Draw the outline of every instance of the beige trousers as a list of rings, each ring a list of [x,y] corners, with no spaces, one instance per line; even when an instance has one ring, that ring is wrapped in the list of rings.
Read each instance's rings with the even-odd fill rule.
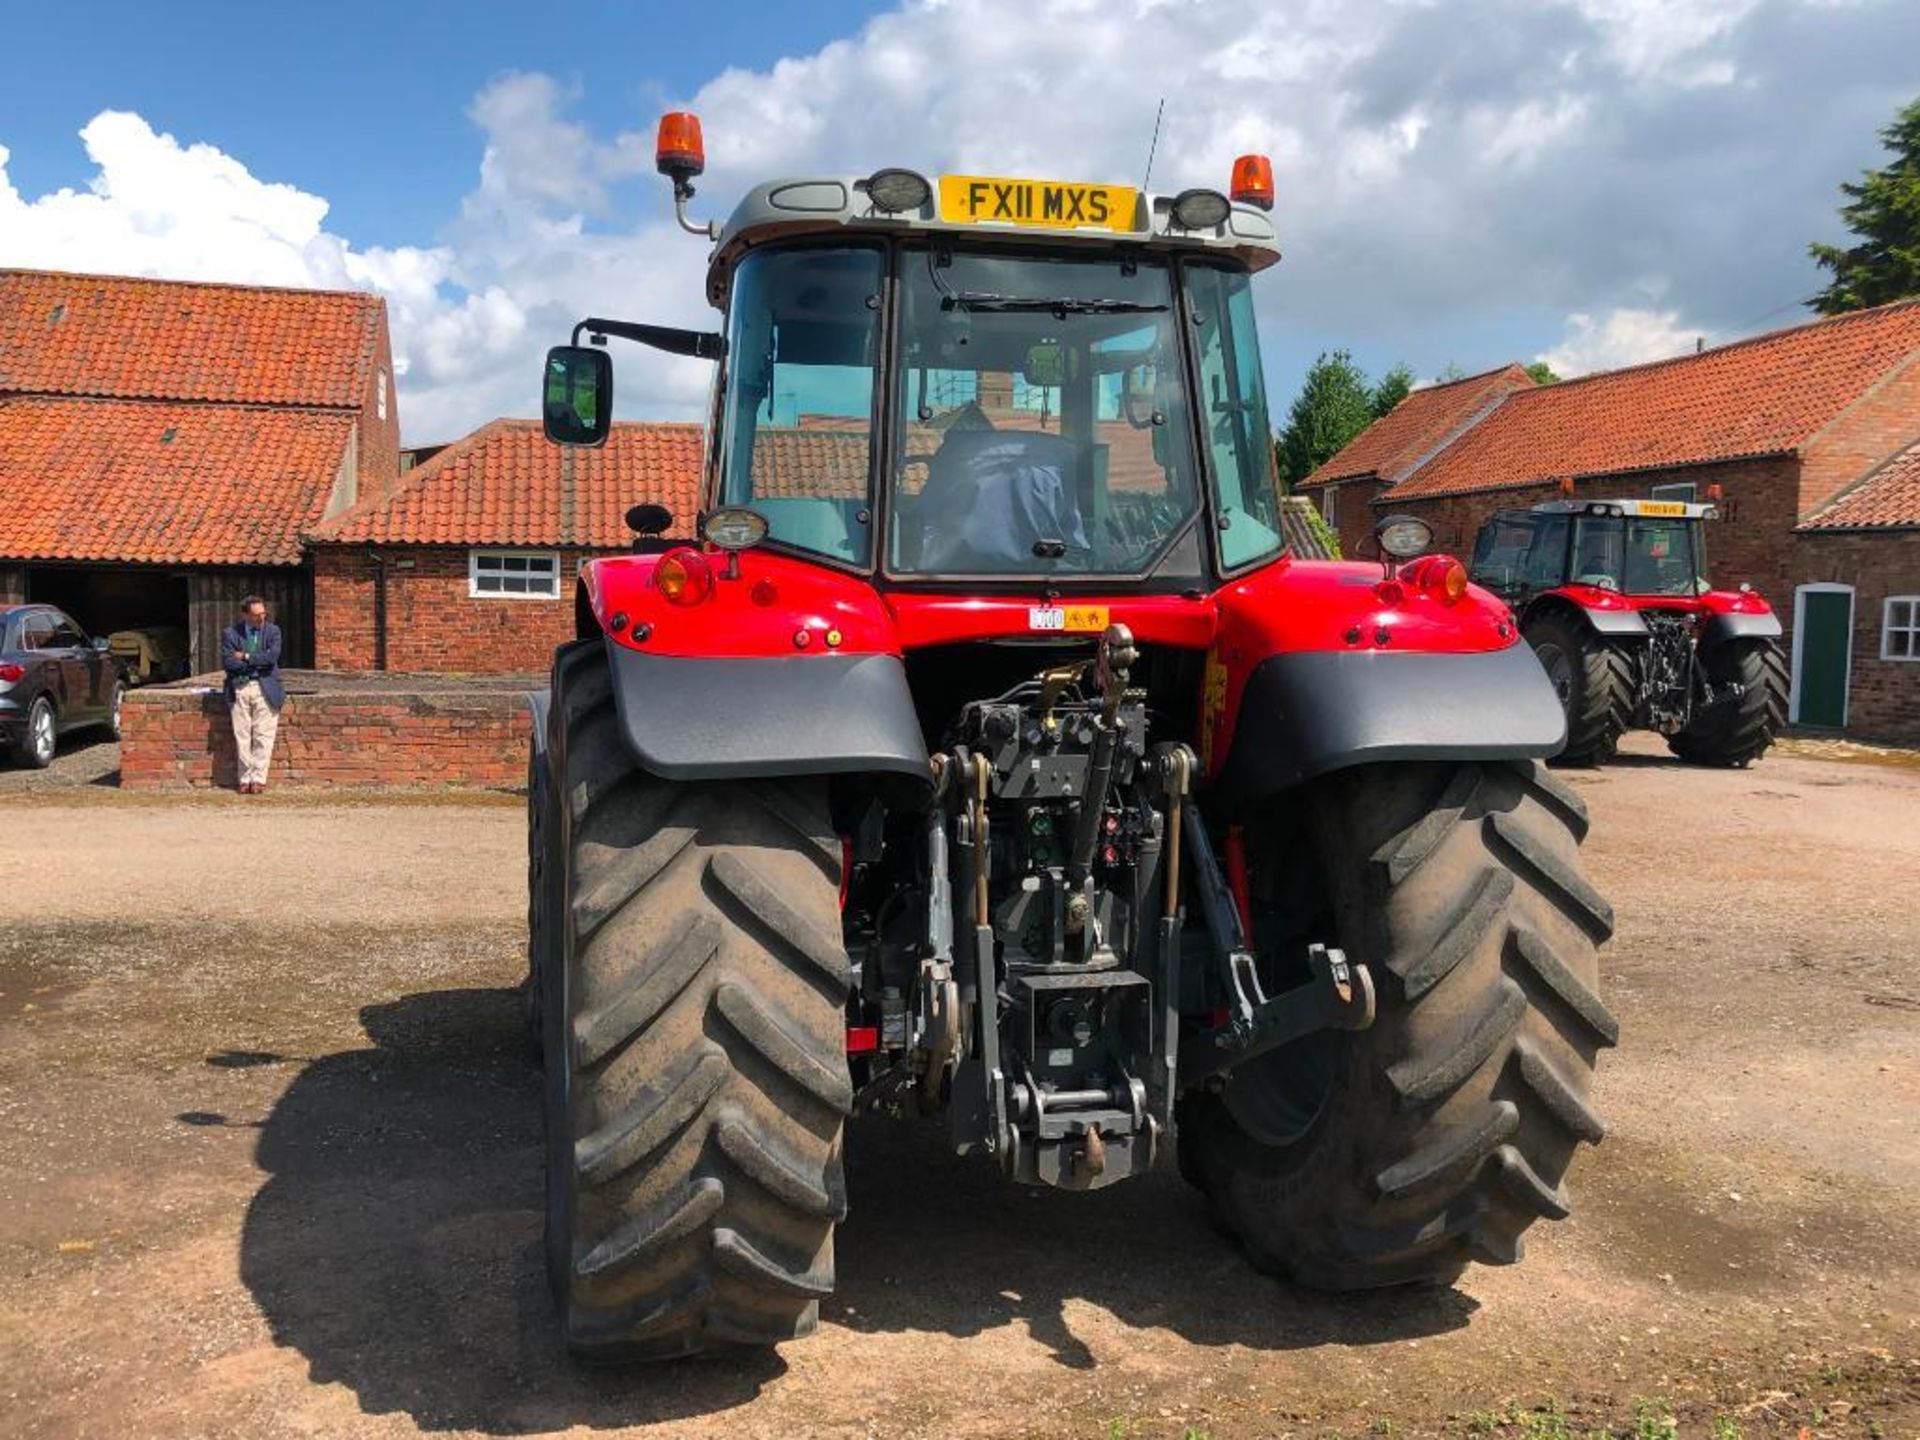
[[[272,752],[277,732],[278,714],[268,702],[258,681],[249,681],[237,688],[231,714],[238,758],[239,784],[266,784]]]

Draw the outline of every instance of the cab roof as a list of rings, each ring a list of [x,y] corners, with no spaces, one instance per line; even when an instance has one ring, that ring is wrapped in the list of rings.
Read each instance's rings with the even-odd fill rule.
[[[1716,505],[1687,502],[1644,499],[1597,499],[1593,500],[1563,500],[1544,502],[1531,507],[1531,514],[1584,514],[1660,518],[1682,518],[1690,520],[1718,519],[1719,511]]]
[[[759,185],[746,194],[721,228],[709,263],[708,298],[715,307],[724,309],[734,267],[748,250],[776,239],[839,233],[861,236],[936,234],[986,243],[1013,243],[1031,248],[1139,246],[1165,253],[1210,253],[1236,258],[1251,272],[1266,268],[1282,258],[1271,215],[1246,204],[1232,203],[1225,221],[1204,230],[1185,230],[1172,218],[1175,196],[1138,191],[1129,225],[1079,228],[943,219],[940,212],[939,177],[930,177],[930,199],[916,210],[890,213],[877,209],[866,193],[867,177],[817,176],[782,179]]]

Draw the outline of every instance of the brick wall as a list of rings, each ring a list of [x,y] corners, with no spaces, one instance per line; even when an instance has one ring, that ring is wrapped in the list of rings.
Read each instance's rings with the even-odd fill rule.
[[[1887,533],[1853,532],[1807,533],[1794,537],[1795,584],[1831,582],[1855,586],[1851,673],[1848,688],[1848,735],[1920,744],[1920,661],[1880,660],[1885,601],[1889,595],[1920,594],[1920,530]],[[1793,599],[1789,592],[1778,603],[1790,624]]]
[[[508,688],[480,690],[396,688],[362,693],[291,694],[282,711],[269,784],[301,788],[362,788],[392,786],[516,787],[524,784],[530,720],[523,694]],[[221,692],[201,693],[190,687],[212,684],[208,676],[179,686],[140,688],[127,695],[123,711],[121,785],[129,789],[233,787],[236,779],[236,757],[229,713]]]
[[[383,547],[380,553],[386,564],[386,668],[391,671],[480,674],[547,671],[554,649],[574,636],[574,581],[580,562],[602,551],[561,550],[560,596],[553,599],[471,597],[466,548]],[[322,546],[315,548],[314,598],[316,665],[322,669],[368,670],[376,665],[375,624],[376,563],[362,547]]]
[[[358,499],[389,493],[396,487],[400,473],[400,424],[389,329],[383,304],[373,359],[361,403],[357,429],[358,453]],[[385,417],[380,415],[383,384]]]
[[[1803,446],[1799,512],[1807,515],[1890,457],[1920,438],[1920,354],[1882,378]]]
[[[1342,556],[1349,559],[1358,558],[1367,553],[1360,548],[1369,538],[1380,513],[1370,505],[1387,487],[1384,481],[1356,479],[1316,487],[1300,492],[1315,503],[1324,518],[1332,510],[1330,525],[1338,537]]]

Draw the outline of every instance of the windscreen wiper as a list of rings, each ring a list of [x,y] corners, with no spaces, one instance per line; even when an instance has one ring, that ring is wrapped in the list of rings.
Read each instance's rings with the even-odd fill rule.
[[[1110,299],[1085,299],[1066,297],[1023,297],[983,292],[960,292],[945,293],[940,303],[943,310],[959,309],[987,313],[1050,313],[1057,316],[1144,313],[1163,312],[1169,308],[1166,304]]]

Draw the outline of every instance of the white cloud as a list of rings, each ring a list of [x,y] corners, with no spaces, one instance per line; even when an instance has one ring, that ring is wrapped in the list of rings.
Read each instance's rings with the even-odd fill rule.
[[[1678,311],[1620,308],[1598,317],[1579,311],[1566,316],[1564,335],[1558,344],[1534,357],[1565,378],[1676,356],[1692,350],[1706,337],[1683,324]]]
[[[1258,291],[1278,390],[1314,349],[1346,345],[1433,371],[1450,360],[1477,371],[1535,348],[1566,323],[1545,357],[1568,372],[1686,349],[1696,327],[1727,331],[1812,289],[1803,243],[1831,225],[1834,182],[1876,159],[1871,132],[1911,90],[1898,58],[1920,47],[1920,8],[1900,0],[1864,0],[1843,10],[1812,0],[1486,0],[1360,5],[1321,0],[1143,0],[1115,7],[1078,0],[911,0],[847,37],[758,71],[723,69],[686,100],[704,117],[710,163],[695,209],[716,216],[751,184],[784,172],[866,171],[884,164],[1138,181],[1160,95],[1168,106],[1153,172],[1156,188],[1223,182],[1235,154],[1266,149],[1275,159],[1285,263]],[[620,134],[597,133],[573,115],[574,92],[547,75],[505,74],[474,98],[467,113],[479,131],[473,184],[456,215],[422,217],[417,244],[376,249],[329,230],[323,196],[261,176],[213,144],[183,144],[129,113],[103,112],[82,131],[92,179],[33,199],[14,193],[0,149],[0,262],[289,284],[372,286],[389,298],[402,378],[401,413],[410,439],[447,439],[499,413],[530,413],[538,353],[589,312],[706,326],[702,245],[678,231],[648,155],[650,115]],[[698,418],[711,369],[624,346],[618,358],[622,415]]]

